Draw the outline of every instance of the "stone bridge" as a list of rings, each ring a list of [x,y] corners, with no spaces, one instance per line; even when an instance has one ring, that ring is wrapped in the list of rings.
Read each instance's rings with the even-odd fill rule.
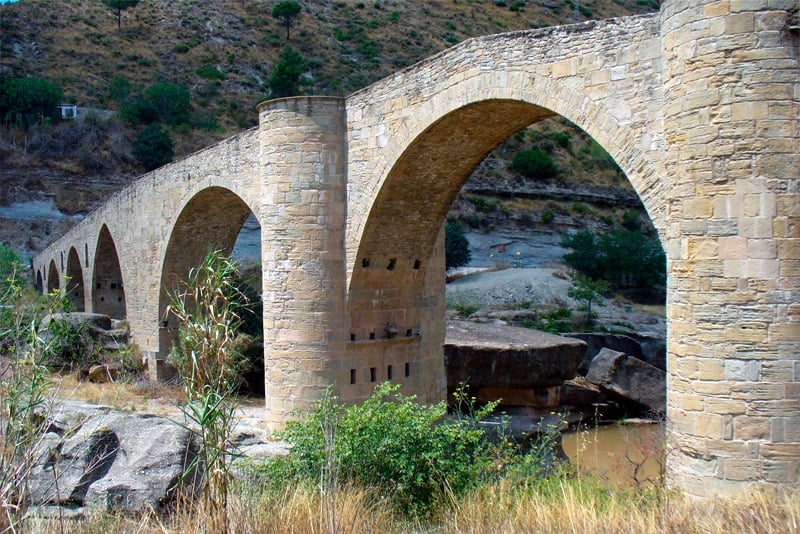
[[[593,136],[618,162],[646,206],[668,255],[668,480],[695,495],[737,492],[760,486],[797,486],[800,480],[800,169],[798,124],[800,27],[797,0],[665,0],[658,14],[497,35],[469,40],[345,98],[302,97],[270,101],[259,105],[259,126],[148,174],[114,196],[33,260],[36,279],[44,289],[66,287],[78,308],[127,318],[134,342],[154,360],[165,355],[174,326],[166,317],[167,293],[211,247],[230,251],[246,218],[252,213],[261,226],[267,413],[270,426],[279,426],[293,409],[305,407],[332,383],[345,401],[365,398],[376,382],[391,379],[424,401],[442,400],[446,388],[443,364],[444,314],[443,222],[451,203],[473,169],[497,145],[518,130],[553,114],[565,117]]]

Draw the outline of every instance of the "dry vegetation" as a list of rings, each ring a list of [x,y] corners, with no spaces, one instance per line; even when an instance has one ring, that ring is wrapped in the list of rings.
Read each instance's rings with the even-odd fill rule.
[[[241,484],[230,501],[230,533],[362,533],[366,532],[397,533],[440,532],[444,534],[472,533],[633,533],[709,534],[748,533],[790,534],[800,532],[800,495],[791,492],[781,494],[755,493],[739,499],[720,498],[701,501],[681,497],[660,490],[639,494],[622,491],[610,491],[593,480],[556,477],[542,482],[523,487],[500,484],[486,487],[455,502],[439,515],[423,521],[397,518],[377,495],[364,490],[343,489],[333,494],[299,488],[295,491],[271,496],[253,482]],[[127,533],[203,533],[207,523],[202,510],[181,509],[171,517],[152,516],[136,518],[95,513],[85,521],[66,520],[63,532],[100,533],[112,532]],[[61,526],[56,519],[37,519],[28,524],[32,532],[58,532]]]

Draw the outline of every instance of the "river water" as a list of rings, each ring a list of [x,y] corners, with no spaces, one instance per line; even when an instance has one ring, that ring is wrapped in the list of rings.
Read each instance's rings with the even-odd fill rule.
[[[572,465],[578,473],[593,474],[613,484],[621,486],[646,487],[661,484],[664,462],[665,424],[642,424],[611,424],[565,433],[562,437],[562,445]]]

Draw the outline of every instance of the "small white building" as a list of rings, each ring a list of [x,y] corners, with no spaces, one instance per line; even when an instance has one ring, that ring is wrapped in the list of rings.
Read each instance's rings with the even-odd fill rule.
[[[74,120],[78,118],[78,108],[76,104],[59,104],[60,115],[61,119],[66,120]]]

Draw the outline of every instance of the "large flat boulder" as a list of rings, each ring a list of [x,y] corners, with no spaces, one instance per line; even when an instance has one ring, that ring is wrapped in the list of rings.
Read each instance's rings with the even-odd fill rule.
[[[445,342],[445,364],[447,376],[448,390],[452,391],[462,383],[467,383],[470,388],[511,388],[538,389],[554,387],[573,377],[586,349],[586,343],[580,340],[567,338],[530,329],[493,324],[482,324],[465,321],[448,321]]]
[[[605,390],[647,407],[655,412],[664,413],[666,400],[666,373],[662,370],[628,354],[606,348],[603,348],[592,361],[589,371],[586,376],[587,380]]]

